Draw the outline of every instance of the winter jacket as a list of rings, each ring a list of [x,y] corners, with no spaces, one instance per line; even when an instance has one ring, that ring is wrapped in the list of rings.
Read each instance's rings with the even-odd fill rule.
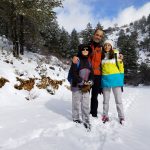
[[[102,88],[106,87],[111,88],[109,87],[114,87],[123,86],[124,84],[124,66],[122,60],[118,59],[119,53],[119,51],[118,50],[114,50],[114,56],[116,53],[117,57],[117,63],[115,57],[111,59],[109,59],[109,53],[105,53],[105,57],[102,61],[101,65],[102,69],[102,73],[101,86]]]
[[[102,50],[102,46],[98,43],[96,43],[92,41],[91,41],[87,44],[92,48],[92,52],[89,57],[90,58],[88,58],[92,65],[92,70],[93,68],[94,75],[101,75],[101,62]],[[77,56],[79,56],[80,52],[81,54],[80,49]]]
[[[85,81],[93,81],[93,72],[92,67],[88,59],[88,58],[79,57],[80,61],[80,63],[78,67],[77,64],[72,63],[71,68],[71,72],[73,76],[72,77],[72,81],[71,86],[73,91],[78,90],[80,86],[82,86],[83,85]]]

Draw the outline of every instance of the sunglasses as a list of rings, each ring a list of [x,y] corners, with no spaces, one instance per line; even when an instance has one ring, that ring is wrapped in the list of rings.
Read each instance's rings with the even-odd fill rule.
[[[87,46],[86,48],[83,48],[82,51],[88,51],[88,50]]]

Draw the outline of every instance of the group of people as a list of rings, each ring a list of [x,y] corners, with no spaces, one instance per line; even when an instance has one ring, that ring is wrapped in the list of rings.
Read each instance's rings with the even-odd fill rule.
[[[125,118],[124,115],[122,100],[121,96],[122,92],[122,88],[124,83],[124,71],[123,60],[122,62],[123,57],[118,50],[114,49],[113,41],[109,40],[104,41],[103,45],[100,44],[104,36],[104,31],[100,29],[96,29],[93,36],[92,40],[87,44],[81,44],[78,48],[78,55],[73,57],[73,61],[69,73],[72,75],[70,83],[71,83],[72,97],[72,118],[74,122],[79,123],[83,123],[84,127],[91,130],[90,117],[90,113],[92,117],[98,118],[98,94],[101,93],[103,94],[103,114],[101,119],[104,123],[109,121],[108,110],[109,112],[109,107],[110,93],[112,88],[115,99],[117,111],[118,113],[119,123],[122,124]],[[91,92],[91,101],[90,98],[90,90]],[[80,116],[80,109],[81,111],[81,119]]]

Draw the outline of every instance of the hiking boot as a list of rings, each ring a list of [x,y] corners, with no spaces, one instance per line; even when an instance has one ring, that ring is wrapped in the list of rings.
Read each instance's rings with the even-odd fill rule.
[[[109,121],[109,118],[108,117],[104,115],[103,117],[102,115],[102,119],[103,123],[105,123]]]
[[[93,116],[91,117],[97,118],[97,114],[95,114],[89,113]]]
[[[80,120],[73,120],[73,122],[81,124],[83,122]]]
[[[125,120],[123,119],[125,118],[120,118],[119,121],[120,124],[123,125]]]

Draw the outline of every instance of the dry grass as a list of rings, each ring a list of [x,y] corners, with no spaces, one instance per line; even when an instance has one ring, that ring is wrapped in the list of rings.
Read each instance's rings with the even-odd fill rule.
[[[0,79],[0,88],[2,88],[5,84],[6,82],[10,82],[8,80],[2,77]]]

